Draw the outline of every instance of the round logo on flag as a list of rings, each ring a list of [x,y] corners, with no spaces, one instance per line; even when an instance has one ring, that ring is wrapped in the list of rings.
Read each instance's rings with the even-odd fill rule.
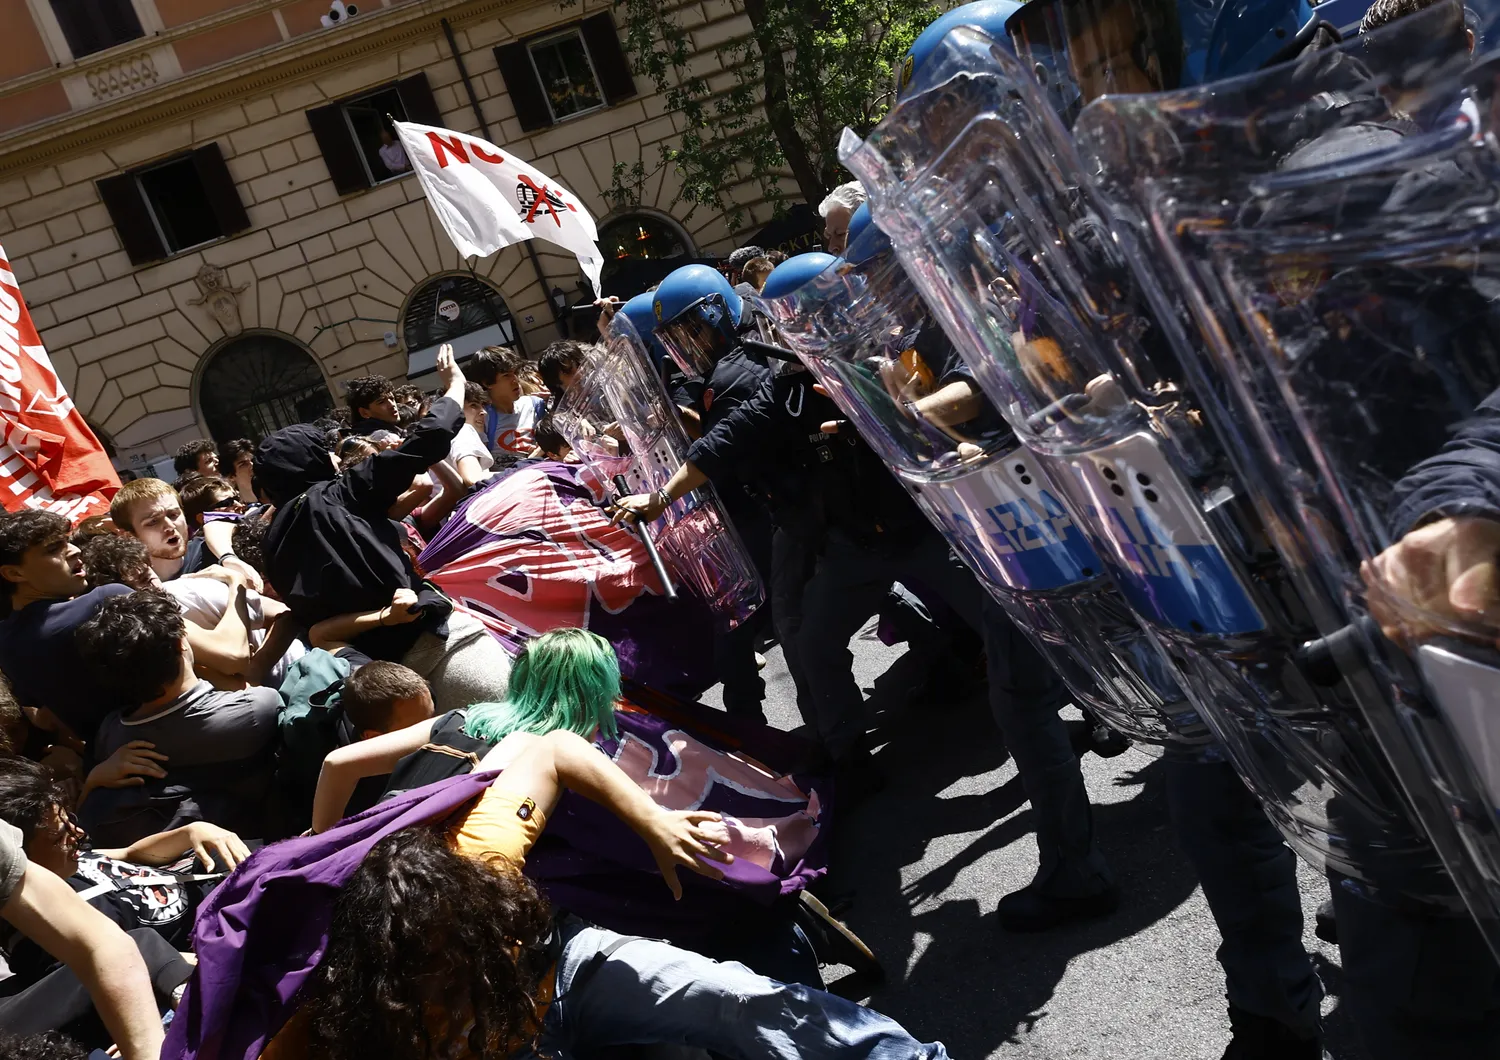
[[[444,299],[439,304],[437,308],[438,315],[451,322],[455,321],[459,318],[461,311],[459,304],[454,299]]]

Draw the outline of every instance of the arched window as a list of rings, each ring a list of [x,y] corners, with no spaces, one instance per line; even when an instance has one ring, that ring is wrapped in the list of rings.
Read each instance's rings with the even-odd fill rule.
[[[403,318],[403,334],[408,353],[408,379],[414,379],[434,371],[439,347],[446,342],[452,344],[458,359],[462,361],[487,345],[511,346],[516,342],[514,321],[500,294],[487,283],[472,275],[457,274],[437,277],[419,286],[409,298]]]
[[[215,351],[201,372],[198,389],[199,406],[212,438],[221,443],[246,436],[256,441],[282,427],[299,422],[309,422],[327,414],[333,408],[333,400],[316,361],[303,347],[285,337],[264,333],[251,333],[233,340]]]
[[[602,282],[608,294],[630,297],[657,282],[680,264],[686,264],[695,252],[685,232],[673,222],[652,214],[639,212],[627,214],[605,223],[599,230],[599,246],[603,257]]]

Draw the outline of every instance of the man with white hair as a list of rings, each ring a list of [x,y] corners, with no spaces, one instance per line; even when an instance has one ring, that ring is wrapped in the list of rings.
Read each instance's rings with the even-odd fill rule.
[[[846,249],[848,228],[853,213],[868,197],[859,181],[851,181],[833,189],[819,206],[819,214],[825,219],[825,233],[824,248],[828,253],[841,256]]]

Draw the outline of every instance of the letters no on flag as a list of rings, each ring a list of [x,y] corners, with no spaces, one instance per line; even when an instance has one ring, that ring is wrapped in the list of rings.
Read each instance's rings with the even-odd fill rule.
[[[602,262],[594,219],[571,191],[512,153],[476,136],[397,120],[394,127],[432,208],[461,255],[485,257],[503,248],[536,237],[572,251],[598,295]]]

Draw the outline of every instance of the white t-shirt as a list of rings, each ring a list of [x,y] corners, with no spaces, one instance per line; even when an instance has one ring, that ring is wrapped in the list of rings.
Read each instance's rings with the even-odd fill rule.
[[[466,422],[453,439],[446,463],[457,473],[459,461],[466,456],[477,457],[482,471],[488,471],[494,466],[495,460],[478,431]]]
[[[494,454],[498,460],[508,464],[527,456],[535,446],[534,429],[545,408],[542,398],[532,395],[518,398],[511,413],[503,413],[492,407],[487,416],[486,427]]]
[[[163,589],[176,599],[186,619],[203,628],[211,630],[221,621],[230,604],[230,587],[218,579],[203,577],[176,578],[163,584]],[[267,626],[260,593],[246,589],[247,610],[251,625],[249,633],[252,650],[259,648],[267,636]],[[270,683],[278,687],[290,664],[307,653],[308,647],[299,639],[294,639],[284,655],[277,661],[270,675]]]

